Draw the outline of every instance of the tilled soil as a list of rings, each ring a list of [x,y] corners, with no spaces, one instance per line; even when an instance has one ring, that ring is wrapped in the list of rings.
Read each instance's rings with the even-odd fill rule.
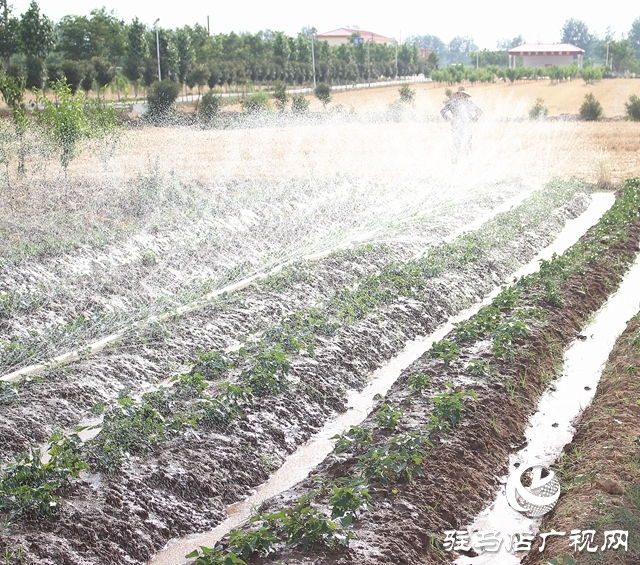
[[[423,429],[430,418],[426,400],[414,394],[408,404],[407,378],[414,373],[428,373],[438,385],[447,381],[475,390],[478,398],[461,422],[443,442],[431,451],[423,463],[424,475],[404,484],[373,484],[375,503],[373,511],[363,513],[353,527],[354,538],[345,552],[285,551],[265,559],[252,558],[251,563],[285,562],[290,565],[306,563],[367,564],[449,564],[457,555],[441,550],[444,531],[465,529],[494,496],[499,487],[499,477],[507,472],[509,454],[523,444],[528,417],[534,410],[538,399],[561,362],[563,348],[576,337],[586,318],[604,303],[624,274],[625,268],[638,254],[640,240],[640,220],[636,220],[626,241],[612,246],[579,274],[573,275],[562,289],[562,304],[544,306],[548,313],[548,324],[533,330],[522,346],[514,363],[499,362],[497,377],[476,382],[462,372],[468,352],[462,351],[461,362],[453,362],[450,367],[425,355],[407,368],[385,397],[406,410],[408,416],[403,418],[399,431]],[[268,503],[265,512],[293,505],[300,495],[317,486],[319,479],[350,475],[355,465],[355,460],[347,460],[342,466],[330,458],[311,473],[313,477]],[[624,411],[628,418],[637,418],[637,408],[629,406],[637,388],[630,388],[628,397],[625,388],[617,402],[626,404]],[[377,428],[374,413],[363,424],[374,428],[374,444],[390,433]],[[619,461],[629,461],[632,449],[626,439],[625,450],[620,452]],[[490,351],[483,351],[482,344],[477,344],[473,357],[490,358]],[[614,382],[603,386],[615,397]],[[553,522],[558,527],[569,528],[569,524]],[[600,441],[611,444],[606,433]],[[499,381],[515,385],[511,390]],[[636,429],[636,423],[625,433]]]
[[[295,393],[266,398],[222,434],[204,430],[193,431],[158,446],[146,457],[132,458],[120,474],[113,477],[89,474],[63,495],[67,501],[57,522],[30,524],[11,543],[23,545],[30,561],[45,564],[61,563],[92,564],[144,562],[170,538],[211,528],[223,519],[225,506],[247,495],[250,488],[264,481],[269,471],[311,435],[331,415],[343,409],[345,388],[363,388],[371,371],[398,352],[409,339],[429,333],[455,311],[480,299],[496,284],[507,281],[513,268],[530,260],[540,248],[551,242],[568,217],[575,217],[586,207],[585,197],[579,197],[550,216],[537,229],[518,235],[512,244],[494,252],[467,268],[435,279],[421,300],[401,300],[379,311],[376,316],[340,329],[333,338],[318,345],[315,358],[300,355],[293,358],[292,375],[305,383]],[[15,409],[13,424],[7,427],[3,439],[22,438],[10,445],[16,450],[35,438],[45,438],[52,425],[74,421],[99,397],[98,388],[77,393],[77,377],[58,370],[52,379],[28,388],[35,395]],[[102,358],[84,361],[74,372],[94,366],[80,381],[90,383],[109,375],[112,390],[148,375],[150,368],[168,361],[175,350],[168,347],[164,351],[143,349],[127,355],[141,365],[129,367],[123,383],[115,361],[124,354],[117,350]],[[66,400],[34,409],[36,397],[42,393]],[[60,388],[38,392],[43,384]],[[199,333],[206,334],[206,326],[200,324]]]
[[[561,479],[563,491],[555,509],[543,519],[542,530],[546,532],[553,530],[567,533],[564,537],[550,537],[544,550],[540,553],[538,541],[523,561],[523,565],[536,565],[544,563],[546,559],[566,555],[572,556],[578,565],[598,563],[635,565],[640,561],[640,317],[636,315],[618,339],[610,355],[592,403],[585,409],[576,425],[577,433],[565,449],[557,465],[556,473]],[[628,550],[604,550],[604,533],[606,531],[620,530],[628,532]],[[594,531],[593,538],[578,536],[578,548],[570,546],[570,534],[571,530]]]

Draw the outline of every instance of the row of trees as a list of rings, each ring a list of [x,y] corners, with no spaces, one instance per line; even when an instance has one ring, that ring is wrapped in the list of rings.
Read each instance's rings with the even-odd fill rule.
[[[31,89],[42,89],[63,79],[73,91],[100,89],[109,84],[132,83],[136,97],[140,85],[149,86],[158,79],[158,62],[156,52],[156,31],[135,18],[128,24],[104,8],[91,11],[89,16],[65,16],[56,24],[43,14],[35,0],[19,18],[13,15],[7,0],[0,0],[0,53],[6,74]],[[243,87],[248,83],[269,85],[279,80],[290,85],[309,84],[313,78],[311,49],[313,29],[304,29],[294,37],[268,30],[255,33],[210,35],[204,27],[197,24],[176,29],[157,28],[161,76],[190,89]],[[496,51],[479,50],[471,37],[457,36],[448,43],[433,35],[415,35],[398,47],[366,41],[332,46],[325,41],[315,42],[315,77],[318,82],[341,84],[422,73],[428,74],[442,65],[471,64],[482,68],[506,67],[508,62],[507,49],[525,42],[522,36],[499,40]],[[573,43],[586,50],[587,59],[601,59],[613,72],[636,71],[640,54],[640,17],[632,23],[626,39],[614,40],[612,29],[602,38],[596,37],[581,20],[568,19],[561,30],[561,41]],[[433,50],[427,62],[420,55],[420,48]]]

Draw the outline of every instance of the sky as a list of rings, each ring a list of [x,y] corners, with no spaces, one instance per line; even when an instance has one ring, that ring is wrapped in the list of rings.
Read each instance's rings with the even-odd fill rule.
[[[500,0],[473,1],[463,0],[434,3],[425,1],[397,3],[381,0],[377,6],[370,0],[351,0],[293,1],[289,0],[205,2],[198,0],[183,2],[160,0],[39,0],[40,11],[56,22],[65,15],[88,15],[92,9],[104,6],[129,23],[134,16],[151,26],[158,17],[162,27],[173,28],[199,23],[205,27],[209,16],[211,33],[252,32],[269,29],[295,35],[304,27],[316,27],[319,33],[342,27],[356,27],[400,40],[408,36],[427,34],[438,36],[446,43],[458,35],[472,37],[480,48],[495,49],[498,40],[522,35],[528,43],[551,43],[560,41],[562,26],[568,18],[582,19],[592,33],[603,37],[608,26],[614,28],[616,40],[627,34],[634,19],[640,17],[640,4],[633,2],[615,2],[611,9],[607,9],[600,3],[577,0],[538,0],[529,3]],[[13,15],[19,15],[28,9],[30,0],[8,0],[13,6]]]

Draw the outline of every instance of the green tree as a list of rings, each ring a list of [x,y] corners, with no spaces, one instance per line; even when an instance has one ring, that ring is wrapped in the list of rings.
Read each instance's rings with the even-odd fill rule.
[[[64,60],[61,65],[61,69],[64,74],[65,81],[69,86],[72,94],[75,94],[79,88],[84,77],[85,71],[84,64],[80,62],[76,61]]]
[[[64,56],[67,60],[88,60],[92,57],[91,44],[91,25],[89,19],[84,16],[65,15],[58,23],[56,27],[59,40],[58,49]]]
[[[181,85],[185,84],[187,76],[191,69],[195,61],[195,52],[192,45],[191,38],[188,28],[187,27],[176,30],[175,37],[176,50],[178,61],[177,67],[178,81]]]
[[[18,28],[18,37],[21,50],[27,57],[32,57],[41,59],[45,59],[52,50],[55,45],[56,39],[56,33],[52,21],[46,16],[40,14],[40,9],[37,3],[33,0],[29,8],[21,17]]]
[[[18,32],[19,22],[17,18],[11,16],[11,6],[8,5],[8,0],[0,0],[0,56],[4,62],[5,70],[9,67],[11,56],[18,51]]]
[[[92,64],[86,62],[83,71],[83,77],[80,84],[81,87],[85,93],[86,96],[88,97],[90,91],[93,87],[93,85],[95,78],[95,72]]]
[[[611,41],[609,44],[609,60],[612,69],[618,73],[621,73],[629,69],[633,64],[635,57],[634,51],[629,40],[623,40],[619,41]]]
[[[60,162],[64,171],[66,181],[68,165],[76,157],[79,142],[90,133],[89,122],[83,108],[83,103],[79,94],[72,94],[70,86],[62,81],[53,85],[53,90],[56,97],[57,103],[52,102],[41,91],[37,91],[37,99],[44,109],[39,113],[38,118],[53,145],[59,154]]]
[[[94,71],[95,80],[98,86],[98,99],[100,96],[100,90],[112,82],[115,76],[115,69],[110,62],[100,57],[93,57],[91,61]]]
[[[143,75],[146,60],[150,57],[149,45],[147,39],[147,28],[136,16],[127,27],[127,36],[126,55],[123,67],[123,71],[125,75],[133,84],[135,97],[137,98],[139,82]]]
[[[125,49],[127,38],[126,27],[123,21],[117,18],[114,11],[107,12],[105,8],[95,9],[90,12],[90,57],[100,57],[117,64],[123,61],[125,54]]]
[[[18,173],[23,175],[25,168],[25,159],[27,151],[27,147],[24,141],[25,134],[28,126],[28,119],[26,115],[26,107],[24,101],[24,97],[26,82],[25,76],[4,76],[0,75],[0,92],[7,106],[11,108],[13,115],[13,122],[15,131],[18,150]]]
[[[210,125],[219,114],[219,112],[222,106],[222,99],[218,93],[212,90],[210,90],[204,94],[201,99],[198,106],[198,115],[201,121],[205,125]]]
[[[585,56],[590,57],[593,55],[592,48],[596,38],[590,33],[587,25],[582,20],[571,18],[566,20],[561,31],[561,42],[572,44],[585,50]]]
[[[640,59],[640,16],[632,22],[631,28],[628,34],[628,40],[630,44],[634,51],[636,58]]]
[[[26,87],[31,90],[44,88],[47,78],[45,62],[41,58],[33,56],[27,56],[25,63],[25,67],[27,76]]]

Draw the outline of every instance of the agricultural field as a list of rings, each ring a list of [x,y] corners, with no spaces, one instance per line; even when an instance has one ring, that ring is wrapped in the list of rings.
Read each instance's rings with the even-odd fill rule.
[[[593,85],[543,83],[468,87],[485,114],[475,127],[472,163],[452,167],[450,131],[437,113],[445,98],[444,87],[417,83],[415,104],[390,114],[398,88],[336,93],[329,109],[310,107],[321,119],[290,121],[266,120],[229,129],[132,126],[116,137],[87,143],[64,171],[36,132],[21,175],[8,160],[0,194],[0,549],[7,564],[97,564],[358,563],[462,563],[476,552],[447,552],[444,531],[465,529],[494,500],[540,397],[560,379],[564,351],[581,333],[637,263],[640,232],[640,123],[617,120],[590,123],[567,119],[530,120],[525,117],[536,98],[544,97],[552,118],[575,113],[587,90],[602,100],[606,117],[619,118],[638,81],[617,79]],[[636,317],[621,337],[585,424],[557,462],[563,492],[556,510],[544,518],[545,530],[615,524],[638,534],[638,419]],[[302,482],[286,481],[255,503],[244,503],[304,449],[316,451],[314,461],[298,465]],[[516,558],[529,565],[570,553],[558,544]],[[606,562],[637,563],[640,540],[632,534],[628,552],[602,553]],[[612,444],[618,464],[587,458],[602,443]],[[614,472],[623,502],[597,489]],[[397,366],[383,391],[367,396],[379,373]],[[335,433],[324,452],[315,445],[346,416],[353,420]],[[627,401],[612,395],[610,381],[623,377]],[[567,519],[596,500],[583,525]],[[559,253],[539,260],[538,253],[555,243]],[[588,490],[580,478],[594,469]],[[415,354],[398,365],[409,347]]]

